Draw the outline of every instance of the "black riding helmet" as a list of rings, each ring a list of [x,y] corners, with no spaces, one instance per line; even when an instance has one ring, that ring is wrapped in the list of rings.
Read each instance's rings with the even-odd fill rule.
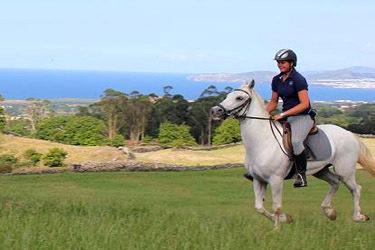
[[[293,50],[289,49],[280,49],[276,54],[274,58],[274,60],[279,61],[292,61],[294,62],[294,66],[297,66],[297,56]]]

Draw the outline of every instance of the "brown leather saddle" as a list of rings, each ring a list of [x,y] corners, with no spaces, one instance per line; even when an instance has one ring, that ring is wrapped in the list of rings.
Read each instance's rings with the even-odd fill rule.
[[[283,131],[283,145],[287,153],[291,156],[293,155],[293,149],[291,141],[291,134],[292,136],[291,126],[289,122],[285,121],[283,123],[282,121]],[[308,136],[317,134],[319,131],[318,127],[317,126],[315,122],[308,135]],[[307,137],[304,142],[304,143],[306,150],[307,151],[309,151],[309,148],[307,144],[306,143]],[[307,152],[306,152],[309,160],[313,160],[311,159],[315,157],[312,157],[309,153],[311,152]]]

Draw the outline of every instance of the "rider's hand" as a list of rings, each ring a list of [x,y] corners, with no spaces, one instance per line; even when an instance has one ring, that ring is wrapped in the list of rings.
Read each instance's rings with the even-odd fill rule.
[[[279,120],[285,118],[285,114],[283,113],[279,113],[281,114],[277,114],[274,116],[274,120],[278,121]]]

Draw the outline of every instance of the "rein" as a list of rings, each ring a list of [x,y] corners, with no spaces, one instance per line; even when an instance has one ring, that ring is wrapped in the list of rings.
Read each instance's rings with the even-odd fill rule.
[[[284,155],[288,156],[289,159],[291,159],[291,155],[287,153],[287,152],[283,147],[277,138],[277,136],[275,132],[275,128],[281,138],[283,138],[283,134],[277,126],[275,122],[275,119],[271,117],[267,118],[263,117],[249,116],[241,116],[243,117],[238,117],[241,118],[253,119],[262,120],[268,120],[270,125],[270,126],[273,136],[275,139]]]

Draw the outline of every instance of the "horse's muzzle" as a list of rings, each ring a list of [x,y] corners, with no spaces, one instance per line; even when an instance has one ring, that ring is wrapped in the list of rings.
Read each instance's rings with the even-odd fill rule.
[[[226,112],[222,107],[218,106],[215,106],[211,108],[211,119],[215,121],[219,121],[226,118]]]

